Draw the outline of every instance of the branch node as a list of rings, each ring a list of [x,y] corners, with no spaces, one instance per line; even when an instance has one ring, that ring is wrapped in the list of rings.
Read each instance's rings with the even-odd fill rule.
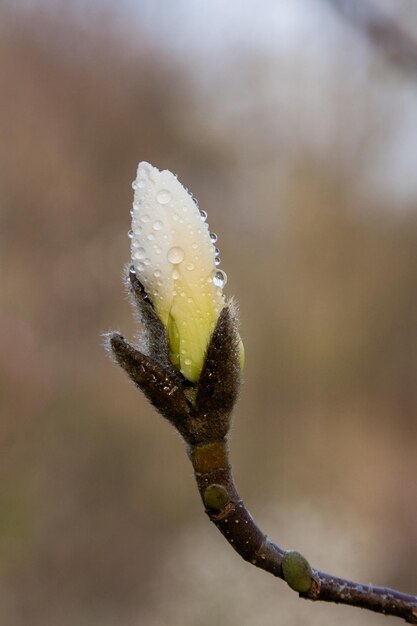
[[[206,507],[208,509],[216,511],[220,511],[222,509],[230,502],[230,497],[228,492],[224,486],[217,484],[210,484],[205,490],[203,496],[203,500]]]
[[[313,580],[312,568],[305,557],[298,552],[294,551],[287,551],[283,559],[282,566],[283,575],[285,580],[291,589],[300,593],[306,593],[310,590]]]

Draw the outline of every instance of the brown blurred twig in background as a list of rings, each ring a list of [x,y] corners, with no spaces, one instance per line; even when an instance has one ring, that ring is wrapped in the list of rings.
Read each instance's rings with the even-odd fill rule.
[[[384,55],[388,60],[401,69],[417,74],[417,41],[406,31],[404,27],[369,0],[325,0],[341,15],[367,37]]]

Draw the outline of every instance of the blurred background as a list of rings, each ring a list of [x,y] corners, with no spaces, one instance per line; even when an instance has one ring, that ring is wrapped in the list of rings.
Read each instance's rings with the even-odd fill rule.
[[[301,601],[286,585],[240,560],[204,516],[182,442],[105,354],[101,334],[115,328],[132,338],[136,330],[121,278],[129,256],[128,231],[133,179],[140,159],[174,171],[209,213],[210,228],[218,234],[228,293],[238,299],[246,353],[245,382],[235,416],[231,447],[235,476],[242,495],[263,530],[284,547],[301,550],[315,566],[338,575],[417,593],[417,175],[417,6],[414,0],[312,0],[205,1],[181,0],[6,2],[0,3],[0,376],[0,622],[6,626],[83,626],[334,625],[397,624],[397,620],[349,608]]]

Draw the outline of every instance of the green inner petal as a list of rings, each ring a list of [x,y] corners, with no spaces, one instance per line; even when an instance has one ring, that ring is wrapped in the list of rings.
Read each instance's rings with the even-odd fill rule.
[[[169,349],[170,355],[170,359],[173,365],[179,369],[180,369],[180,337],[177,325],[173,316],[169,313],[167,323],[167,329]]]

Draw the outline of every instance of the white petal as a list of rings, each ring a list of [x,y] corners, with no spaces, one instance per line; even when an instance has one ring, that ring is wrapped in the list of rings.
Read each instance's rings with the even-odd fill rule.
[[[138,165],[137,177],[133,184],[135,189],[132,225],[133,234],[131,248],[133,265],[162,322],[172,331],[174,324],[178,337],[178,346],[171,346],[173,352],[178,351],[177,360],[182,373],[191,380],[195,380],[198,369],[202,367],[205,351],[218,316],[224,305],[224,298],[222,290],[222,273],[215,266],[216,250],[210,237],[208,226],[202,217],[194,199],[169,170],[161,171],[147,163],[143,162]]]

